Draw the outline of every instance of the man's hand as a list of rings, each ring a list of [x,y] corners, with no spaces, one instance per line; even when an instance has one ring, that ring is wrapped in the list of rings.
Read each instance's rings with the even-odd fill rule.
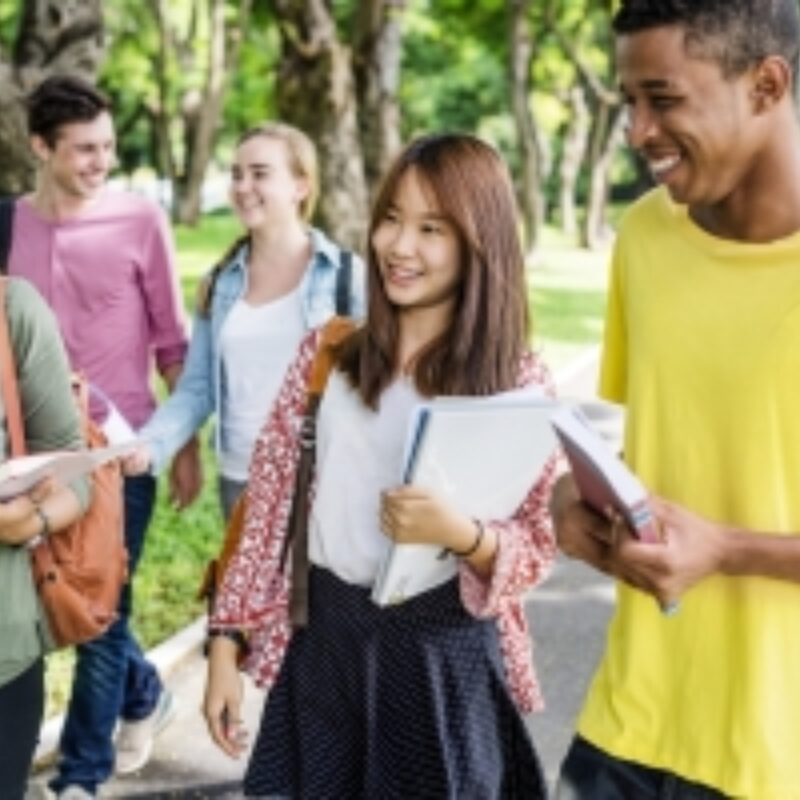
[[[675,602],[693,586],[709,576],[721,571],[727,529],[721,525],[704,519],[682,507],[658,497],[650,497],[649,503],[662,531],[662,541],[658,543],[641,542],[632,537],[620,518],[615,519],[613,531],[617,540],[614,546],[615,556],[633,583],[656,597],[662,607]]]
[[[606,574],[617,574],[614,568],[612,546],[612,528],[609,520],[594,512],[582,502],[571,474],[565,474],[557,481],[551,496],[550,511],[559,548],[569,557],[584,561]]]
[[[122,472],[126,477],[137,476],[146,473],[150,470],[152,462],[152,455],[149,447],[145,444],[140,444],[126,456],[122,457],[120,461]]]
[[[171,504],[178,510],[182,510],[190,505],[198,497],[203,485],[203,471],[198,440],[194,436],[175,456],[171,465],[169,477],[170,481],[169,496]]]

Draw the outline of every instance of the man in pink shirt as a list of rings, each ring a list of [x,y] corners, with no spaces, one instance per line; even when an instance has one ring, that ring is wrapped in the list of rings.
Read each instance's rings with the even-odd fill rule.
[[[187,345],[170,233],[161,209],[137,195],[107,190],[106,179],[115,162],[115,134],[108,101],[91,86],[70,77],[52,77],[40,85],[28,100],[28,121],[31,145],[38,162],[36,190],[16,202],[7,270],[30,280],[49,303],[57,316],[73,369],[82,372],[134,430],[146,422],[156,405],[149,381],[153,362],[170,389],[180,373]],[[169,714],[170,697],[153,666],[145,659],[129,628],[131,597],[129,584],[123,591],[117,622],[101,638],[79,647],[72,696],[62,736],[59,770],[51,785],[60,798],[94,798],[98,786],[109,777],[115,765],[118,772],[135,771],[149,759],[154,734]],[[132,577],[140,555],[155,496],[155,483],[151,475],[125,479],[126,540]],[[196,492],[199,470],[194,442],[176,460],[172,486],[179,502],[185,502]],[[94,402],[91,412],[101,423],[110,405]],[[119,717],[121,723],[115,746],[112,737]]]

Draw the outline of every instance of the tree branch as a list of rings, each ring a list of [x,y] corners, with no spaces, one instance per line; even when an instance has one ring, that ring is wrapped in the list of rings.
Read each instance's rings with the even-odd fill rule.
[[[616,91],[605,86],[602,81],[588,66],[579,53],[575,45],[557,26],[552,26],[551,30],[567,56],[572,62],[576,68],[580,78],[595,101],[611,107],[618,106],[622,100]]]

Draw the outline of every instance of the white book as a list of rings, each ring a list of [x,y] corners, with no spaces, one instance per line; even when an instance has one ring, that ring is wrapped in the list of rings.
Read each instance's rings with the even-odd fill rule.
[[[6,501],[28,491],[45,478],[52,477],[63,485],[90,472],[111,460],[125,456],[138,447],[137,441],[128,441],[114,446],[73,451],[69,450],[45,452],[8,459],[0,465],[0,501]]]
[[[539,477],[557,443],[549,420],[557,405],[538,390],[524,389],[488,397],[441,397],[417,406],[411,416],[404,463],[403,482],[429,489],[467,516],[483,519],[501,519],[509,517],[515,512]],[[456,574],[457,560],[437,546],[420,544],[394,544],[389,550],[373,586],[372,599],[378,606],[399,603],[446,582]]]

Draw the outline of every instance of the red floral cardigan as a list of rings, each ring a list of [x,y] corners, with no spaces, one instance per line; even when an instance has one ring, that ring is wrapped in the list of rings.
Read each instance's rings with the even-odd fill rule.
[[[256,442],[249,472],[246,516],[239,546],[232,558],[219,591],[210,622],[210,628],[238,627],[248,632],[251,648],[245,667],[259,685],[267,689],[274,685],[291,636],[288,608],[290,571],[280,572],[279,559],[287,528],[299,452],[298,430],[305,406],[307,380],[319,342],[319,330],[308,333],[287,373],[278,398]],[[540,689],[533,667],[531,639],[523,607],[525,592],[546,577],[557,550],[546,506],[556,476],[558,457],[554,455],[516,513],[508,520],[483,521],[498,533],[498,548],[491,578],[480,577],[464,562],[459,573],[461,599],[466,609],[476,617],[496,619],[504,662],[512,695],[520,710],[526,713],[543,707]],[[523,359],[518,385],[540,384],[553,391],[548,371],[538,357],[530,353]]]

